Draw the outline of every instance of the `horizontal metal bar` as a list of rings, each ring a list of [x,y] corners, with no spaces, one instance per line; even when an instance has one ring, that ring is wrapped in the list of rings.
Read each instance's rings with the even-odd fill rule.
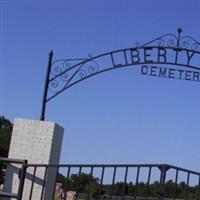
[[[177,167],[172,165],[164,164],[57,164],[59,165],[53,164],[49,164],[51,165],[45,164],[27,164],[24,166],[29,167],[53,167],[51,168],[58,167],[66,167],[81,168],[79,167],[86,168],[92,168],[90,167],[100,168],[104,167],[109,168],[118,167],[116,168],[133,167],[139,167],[143,168],[148,167],[160,167],[164,166],[170,168],[168,169],[173,169],[178,170],[184,172],[190,173],[191,174],[200,176],[200,172],[196,172],[188,169],[180,168],[182,167]]]
[[[23,164],[25,160],[20,159],[16,159],[10,158],[0,157],[0,162],[3,162],[1,161],[8,163],[12,163]]]
[[[172,169],[175,169],[180,171],[189,173],[195,175],[200,175],[200,172],[196,172],[188,169],[183,169],[185,168],[178,167],[171,165],[166,165]]]
[[[106,167],[113,167],[111,168],[116,167],[155,167],[166,166],[170,167],[170,165],[164,164],[57,164],[59,165],[53,164],[49,164],[51,165],[45,164],[28,164],[25,166],[30,167],[35,167],[33,166],[40,167],[59,167],[57,166],[62,167],[73,167],[77,168],[82,167],[86,168],[89,167],[87,168],[94,167],[101,167],[99,168]]]
[[[0,192],[0,197],[8,197],[17,198],[18,197],[17,194],[13,194],[5,192]]]

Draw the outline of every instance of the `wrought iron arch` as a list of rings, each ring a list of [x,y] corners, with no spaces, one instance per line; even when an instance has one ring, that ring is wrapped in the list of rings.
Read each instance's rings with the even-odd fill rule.
[[[177,35],[173,34],[166,34],[159,37],[151,41],[141,45],[137,42],[134,47],[124,49],[120,49],[104,53],[93,57],[90,53],[87,58],[73,59],[60,59],[52,61],[53,55],[53,51],[49,52],[49,57],[47,71],[43,98],[41,115],[40,119],[43,120],[45,119],[46,104],[51,100],[66,90],[82,81],[99,74],[108,71],[124,67],[133,66],[153,64],[170,65],[185,67],[196,70],[200,70],[200,67],[196,66],[197,65],[191,63],[191,58],[195,55],[200,56],[200,42],[189,36],[182,36],[182,30],[180,27],[177,31]],[[178,59],[180,52],[184,52],[188,59],[184,62],[180,62]],[[157,59],[154,60],[150,58],[150,51],[154,51],[154,54],[157,50]],[[171,60],[167,60],[167,52],[174,53],[174,58]],[[139,55],[143,51],[143,56]]]

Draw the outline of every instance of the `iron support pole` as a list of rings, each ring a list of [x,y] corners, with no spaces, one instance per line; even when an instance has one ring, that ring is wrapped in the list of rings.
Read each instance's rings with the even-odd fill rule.
[[[165,189],[165,185],[166,173],[169,168],[168,166],[164,165],[163,165],[159,167],[160,171],[160,186],[159,191],[158,195],[159,193],[159,198],[157,199],[162,200],[164,199]]]
[[[24,185],[26,174],[27,165],[28,161],[26,160],[24,160],[22,166],[21,172],[19,177],[20,181],[18,191],[17,200],[21,200],[23,195],[23,191]]]
[[[48,63],[46,74],[44,89],[42,104],[42,106],[40,120],[43,121],[45,120],[46,102],[47,103],[46,101],[47,97],[48,90],[49,80],[51,68],[52,62],[53,52],[52,50],[49,54]]]

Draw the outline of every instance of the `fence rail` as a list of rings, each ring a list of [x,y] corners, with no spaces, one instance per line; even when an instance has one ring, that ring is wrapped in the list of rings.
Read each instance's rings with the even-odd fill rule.
[[[24,185],[26,189],[24,193],[28,193],[28,200],[41,200],[45,199],[45,192],[52,173],[56,173],[56,183],[52,189],[54,190],[54,195],[56,199],[66,199],[69,191],[73,191],[79,194],[77,198],[82,200],[85,199],[91,199],[132,200],[138,200],[171,199],[175,200],[180,199],[188,200],[191,199],[200,200],[200,173],[190,170],[166,164],[89,164],[62,164],[56,165],[34,164],[23,163],[24,173]],[[33,196],[37,189],[37,198]],[[23,192],[22,190],[21,190],[19,195],[23,196]],[[1,192],[0,197],[7,194]]]
[[[14,198],[18,200],[21,200],[22,198],[24,183],[26,171],[26,168],[27,160],[17,159],[8,158],[0,157],[0,176],[3,176],[5,173],[5,169],[8,165],[13,164],[18,164],[19,171],[18,178],[19,176],[19,180],[18,189],[16,193],[8,192],[6,192],[0,191],[0,197],[10,198]]]

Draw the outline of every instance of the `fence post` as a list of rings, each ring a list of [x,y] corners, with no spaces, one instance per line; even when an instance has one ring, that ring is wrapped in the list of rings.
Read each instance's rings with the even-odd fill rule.
[[[165,185],[166,173],[169,168],[167,165],[161,165],[160,167],[159,165],[160,173],[160,184],[159,191],[158,196],[159,194],[159,200],[162,200],[164,198],[165,192]]]
[[[24,184],[26,174],[26,170],[27,166],[26,166],[28,161],[26,160],[23,161],[21,172],[20,175],[19,179],[20,178],[19,188],[18,191],[17,200],[21,200],[22,199]]]

